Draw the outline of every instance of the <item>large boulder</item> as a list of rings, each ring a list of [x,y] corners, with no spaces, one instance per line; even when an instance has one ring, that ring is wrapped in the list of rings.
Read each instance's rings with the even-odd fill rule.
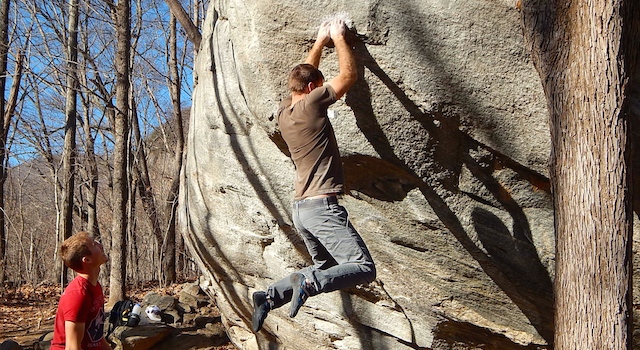
[[[211,0],[194,69],[193,103],[181,184],[180,217],[187,245],[209,282],[202,285],[219,306],[228,335],[242,349],[363,349],[464,348],[519,349],[544,347],[552,340],[553,320],[552,286],[554,251],[553,218],[547,167],[550,149],[547,107],[540,82],[523,43],[516,1],[397,0],[393,1],[255,1]],[[332,120],[345,165],[347,192],[342,201],[373,255],[379,273],[375,282],[349,290],[320,295],[309,299],[295,319],[288,318],[288,306],[272,311],[258,335],[251,332],[251,294],[311,262],[301,239],[296,235],[291,216],[294,170],[273,117],[279,100],[287,95],[286,80],[290,67],[304,60],[321,21],[338,13],[350,19],[353,30],[350,40],[359,65],[359,79],[344,99],[333,106]],[[338,74],[336,52],[326,48],[320,67],[328,78]]]

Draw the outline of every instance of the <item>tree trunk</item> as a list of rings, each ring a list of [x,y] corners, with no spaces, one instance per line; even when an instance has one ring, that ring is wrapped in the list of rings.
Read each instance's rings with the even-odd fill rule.
[[[3,114],[0,121],[0,207],[3,211],[0,214],[0,286],[4,283],[5,279],[7,239],[6,235],[5,216],[5,192],[4,188],[7,175],[6,163],[7,153],[7,143],[10,126],[18,103],[18,98],[24,65],[24,54],[20,50],[16,56],[15,70],[12,80],[12,84],[8,100],[0,99],[0,110]],[[0,89],[3,97],[6,89],[7,65],[7,61],[9,45],[8,34],[8,24],[9,20],[8,13],[10,6],[10,0],[3,0],[0,6],[0,29],[1,33],[0,46]]]
[[[0,119],[0,132],[2,132],[0,139],[0,208],[4,210],[0,214],[0,283],[4,283],[5,275],[6,231],[4,208],[5,208],[4,183],[7,175],[5,166],[6,162],[6,139],[5,135],[9,125],[5,123],[4,118]],[[2,94],[2,98],[0,98],[0,110],[4,113],[5,109],[4,92],[5,94],[7,71],[7,60],[9,45],[9,35],[8,31],[9,23],[9,14],[10,0],[2,0],[0,4],[0,87],[0,91]]]
[[[526,41],[530,47],[534,63],[541,77],[549,108],[552,145],[550,172],[555,213],[556,246],[555,307],[555,349],[630,349],[632,325],[631,283],[632,241],[632,216],[630,192],[629,102],[630,80],[638,71],[640,6],[636,0],[603,1],[593,0],[570,2],[547,0],[531,0],[523,2],[522,15]]]
[[[111,262],[110,281],[109,305],[114,305],[116,301],[124,299],[126,284],[126,256],[128,184],[128,146],[129,124],[128,120],[129,112],[129,95],[130,83],[129,68],[131,23],[130,18],[130,0],[119,0],[117,4],[116,15],[117,46],[116,59],[116,112],[114,124],[114,136],[115,142],[113,156],[114,169],[113,174],[113,189],[112,202],[113,208],[111,248],[109,253]]]
[[[129,196],[129,203],[127,215],[128,217],[127,244],[127,253],[126,258],[128,262],[126,266],[126,275],[132,282],[140,281],[139,265],[140,256],[137,247],[136,231],[137,226],[136,213],[137,210],[136,205],[136,186],[135,184],[136,180],[130,178],[131,183],[129,187],[130,189]]]
[[[63,164],[62,171],[63,187],[61,212],[61,226],[62,240],[69,238],[72,234],[73,226],[73,212],[75,181],[76,145],[77,90],[79,85],[77,76],[78,42],[78,0],[69,0],[69,14],[68,33],[66,49],[67,61],[66,84],[66,98],[65,113],[66,121],[63,154]],[[62,266],[62,278],[63,284],[67,282],[68,269]]]
[[[163,246],[163,269],[166,274],[167,283],[172,283],[176,281],[176,220],[180,172],[182,164],[184,145],[183,121],[181,105],[181,78],[179,74],[177,55],[177,31],[176,18],[172,15],[170,19],[169,59],[170,81],[170,89],[172,100],[175,129],[176,141],[174,158],[172,166],[173,172],[172,179],[172,183],[168,194],[166,211],[168,215],[169,220]]]
[[[86,169],[86,191],[87,213],[87,230],[92,236],[97,237],[101,236],[98,223],[97,200],[98,190],[98,170],[97,161],[95,153],[95,140],[91,130],[91,123],[89,117],[90,102],[88,103],[85,109],[83,126],[85,137],[85,150],[84,165]]]

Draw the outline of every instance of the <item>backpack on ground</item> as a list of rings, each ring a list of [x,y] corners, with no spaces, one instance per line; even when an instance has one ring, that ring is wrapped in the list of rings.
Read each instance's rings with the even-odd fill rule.
[[[130,316],[132,311],[135,304],[132,300],[119,300],[113,307],[110,312],[109,317],[109,326],[107,334],[107,338],[118,326],[128,325]]]

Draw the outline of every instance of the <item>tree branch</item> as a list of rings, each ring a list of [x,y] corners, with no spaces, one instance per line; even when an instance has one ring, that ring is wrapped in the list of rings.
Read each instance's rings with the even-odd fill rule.
[[[173,14],[183,27],[187,34],[188,39],[194,44],[195,49],[196,53],[199,50],[202,36],[199,30],[195,25],[192,20],[184,9],[181,4],[178,0],[165,0],[170,9]]]

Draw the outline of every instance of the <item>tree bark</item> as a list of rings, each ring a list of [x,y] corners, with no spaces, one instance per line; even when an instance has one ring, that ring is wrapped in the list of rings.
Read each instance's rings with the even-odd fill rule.
[[[91,126],[91,122],[89,118],[89,110],[91,107],[91,103],[87,103],[83,119],[83,128],[85,136],[85,150],[84,165],[86,169],[86,183],[87,221],[87,230],[93,237],[101,237],[98,221],[97,201],[98,189],[98,181],[99,177],[98,170],[97,161],[95,153],[95,139],[92,133]]]
[[[62,195],[61,216],[61,226],[62,240],[69,238],[72,234],[73,226],[73,214],[76,160],[77,156],[76,143],[77,92],[79,84],[77,71],[78,67],[77,63],[78,57],[78,23],[79,9],[78,0],[69,0],[69,13],[68,34],[66,48],[67,63],[66,82],[66,94],[65,117],[66,119],[62,166],[63,191]],[[68,269],[62,266],[62,278],[63,286],[67,281]]]
[[[170,21],[169,59],[170,82],[170,89],[172,101],[176,140],[174,157],[172,166],[173,172],[172,179],[172,183],[168,194],[166,211],[168,215],[169,220],[163,246],[163,268],[166,273],[167,282],[171,283],[176,281],[176,220],[180,172],[182,163],[184,144],[183,119],[181,105],[181,78],[179,74],[177,55],[177,29],[175,16],[171,16]]]
[[[555,213],[556,246],[555,307],[554,349],[630,349],[632,325],[631,285],[632,271],[632,223],[629,131],[631,78],[638,75],[640,50],[639,37],[640,6],[636,0],[620,0],[614,1],[592,0],[569,2],[550,0],[531,0],[523,2],[522,15],[525,38],[531,50],[534,64],[541,78],[549,107],[552,145],[550,172]]]
[[[7,239],[6,235],[5,214],[5,184],[7,177],[6,161],[7,155],[7,144],[10,125],[15,113],[18,102],[18,97],[21,84],[24,66],[24,54],[20,49],[16,56],[15,70],[12,79],[12,85],[10,89],[9,97],[5,102],[4,98],[0,99],[0,110],[3,114],[0,123],[0,207],[2,211],[0,214],[0,286],[5,280]],[[1,34],[0,43],[0,90],[4,96],[6,88],[7,64],[9,47],[8,30],[10,0],[3,0],[0,6],[0,30]]]
[[[4,183],[7,175],[6,162],[6,132],[9,126],[2,117],[0,123],[0,131],[2,134],[0,138],[0,208],[4,210],[0,214],[0,283],[4,283],[5,275],[5,267],[6,263],[5,259],[6,251],[6,230],[4,208],[5,208]],[[7,61],[9,45],[9,32],[8,34],[10,0],[2,0],[0,4],[0,90],[3,95],[0,99],[0,109],[4,114],[5,108],[4,94],[6,87],[7,65]]]
[[[11,88],[10,89],[9,97],[6,101],[4,109],[4,133],[2,136],[5,141],[8,140],[9,127],[13,118],[15,114],[19,99],[19,95],[22,79],[24,68],[25,55],[22,50],[19,50],[16,59],[16,64]]]
[[[113,189],[112,202],[113,208],[111,248],[109,252],[111,260],[109,305],[114,305],[116,301],[124,299],[126,283],[126,244],[128,220],[127,214],[128,192],[128,171],[129,109],[129,93],[130,85],[129,66],[131,31],[130,12],[130,0],[118,0],[116,11],[117,46],[116,59],[116,111],[114,125],[114,136],[115,140],[113,158],[114,167],[113,176]]]

